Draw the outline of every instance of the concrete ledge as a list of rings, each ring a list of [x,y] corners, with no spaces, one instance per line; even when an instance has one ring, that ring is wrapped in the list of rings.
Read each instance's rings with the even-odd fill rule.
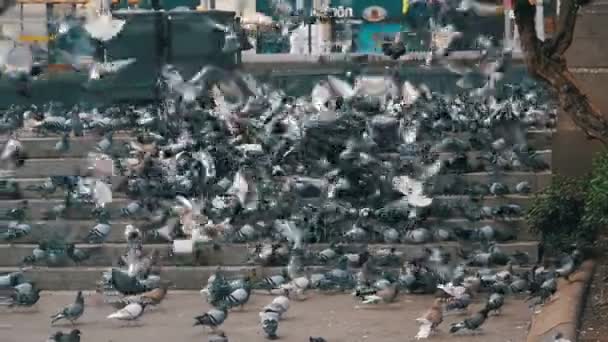
[[[27,280],[35,283],[40,290],[52,291],[95,290],[98,286],[97,282],[101,280],[102,273],[111,267],[74,267],[56,268],[40,267],[24,271],[25,276]],[[187,267],[182,266],[178,267],[162,267],[160,275],[162,279],[170,281],[172,289],[181,290],[199,290],[206,285],[209,276],[215,272],[218,266],[205,266]],[[222,266],[222,270],[229,279],[249,274],[254,270],[257,278],[280,274],[284,271],[284,267],[237,266]],[[331,267],[323,266],[308,266],[309,270],[314,273],[320,273],[328,271]],[[0,267],[0,274],[19,270],[17,268],[7,267]],[[530,269],[525,268],[515,268],[516,273]],[[398,270],[390,268],[394,271]]]
[[[575,342],[577,339],[577,328],[584,308],[587,291],[593,275],[595,267],[595,262],[591,260],[583,263],[578,271],[570,277],[570,282],[560,278],[558,285],[558,289],[555,299],[543,306],[541,313],[533,316],[530,330],[528,335],[527,342],[543,342],[552,341],[557,332],[561,332],[565,338]]]
[[[32,226],[32,232],[28,236],[12,241],[12,244],[32,243],[37,243],[42,239],[52,236],[63,236],[66,240],[78,243],[84,243],[87,236],[91,228],[95,226],[96,222],[91,220],[51,220],[47,221],[28,221]],[[431,228],[438,227],[452,228],[461,227],[477,228],[489,225],[499,229],[513,229],[516,233],[516,238],[521,241],[529,241],[538,239],[538,235],[529,230],[525,221],[523,218],[517,218],[507,221],[482,220],[478,221],[472,221],[462,218],[457,218],[444,220],[439,218],[429,218],[425,221],[425,225]],[[133,224],[140,227],[144,222],[139,221],[111,220],[112,228],[105,242],[108,243],[121,243],[125,241],[124,235],[124,231],[127,224]],[[161,240],[155,240],[149,235],[145,237],[147,243],[154,242],[164,242]],[[0,221],[0,227],[7,225],[10,221]]]
[[[514,204],[521,206],[522,210],[526,210],[530,207],[532,197],[524,195],[486,196],[482,200],[478,201],[464,195],[442,195],[434,196],[433,206],[453,205],[457,203],[475,203],[492,207],[501,205]],[[28,210],[27,220],[44,220],[47,212],[55,206],[65,203],[62,199],[32,199],[28,200]],[[88,220],[93,219],[90,210],[94,205],[85,205],[81,208],[75,208],[66,214],[66,219],[70,219]],[[131,201],[125,198],[113,198],[113,201],[106,206],[111,217],[117,218],[121,217],[121,209],[130,203]],[[21,205],[22,200],[5,200],[0,202],[0,211],[17,207]],[[452,217],[457,217],[462,213],[458,210],[453,210]]]
[[[500,182],[509,187],[510,191],[515,193],[515,188],[517,184],[523,181],[527,181],[531,187],[531,193],[534,193],[547,187],[551,182],[552,173],[550,171],[534,172],[527,172],[511,171],[502,173],[498,176],[490,172],[478,172],[466,173],[459,175],[463,182],[486,184],[490,184],[498,179]],[[49,178],[15,178],[11,180],[17,182],[20,190],[20,195],[19,199],[34,199],[43,197],[41,193],[27,188],[33,186],[40,186],[46,182]],[[440,174],[435,178],[433,195],[447,195],[455,193],[445,190],[445,187],[453,181],[453,174]],[[127,197],[124,191],[124,182],[127,176],[115,176],[111,179],[113,190],[113,198],[117,199]],[[65,198],[65,193],[59,190],[52,194],[47,194],[47,198]],[[9,197],[5,197],[4,199],[9,199]]]
[[[171,248],[169,244],[144,244],[144,253],[149,253],[153,250],[158,250],[160,254],[160,263],[166,266],[211,266],[215,265],[232,266],[242,265],[246,263],[249,255],[247,244],[223,244],[220,250],[215,250],[210,246],[203,246],[199,255],[178,255],[170,256],[169,252]],[[115,264],[119,257],[123,255],[127,249],[127,244],[79,245],[77,247],[89,252],[91,256],[88,260],[82,262],[80,266],[109,266]],[[444,242],[415,245],[411,244],[396,244],[392,245],[380,244],[368,244],[369,250],[374,250],[392,247],[403,253],[404,258],[409,259],[421,255],[423,248],[441,246],[454,258],[458,258],[458,252],[461,247],[460,242]],[[22,264],[23,258],[31,254],[36,245],[0,245],[0,266],[9,267]],[[538,241],[519,241],[517,242],[496,244],[500,249],[509,255],[519,252],[528,254],[530,264],[534,264],[538,259]],[[313,251],[320,251],[328,247],[328,244],[312,244],[308,247]],[[60,266],[70,266],[74,264],[67,261]],[[358,250],[357,245],[353,244],[353,250]]]
[[[25,165],[17,170],[13,177],[17,178],[42,178],[52,176],[60,176],[79,175],[83,176],[87,174],[88,160],[84,156],[73,158],[35,158],[26,160]],[[479,171],[485,170],[490,164],[490,162],[478,158],[484,154],[479,151],[471,151],[466,153],[469,164],[472,170]],[[546,163],[548,168],[551,168],[552,158],[552,150],[536,151],[536,153]],[[383,160],[399,159],[398,153],[387,153],[380,156]],[[454,153],[446,153],[438,153],[438,159],[445,161],[454,157]],[[529,168],[522,167],[516,171],[524,171]],[[51,150],[54,145],[50,146]]]
[[[94,290],[98,287],[97,282],[101,280],[102,273],[110,268],[108,267],[71,267],[69,268],[37,268],[25,271],[25,275],[28,280],[34,282],[41,290],[54,291]],[[216,271],[216,266],[208,267],[164,267],[161,272],[162,279],[170,281],[173,288],[185,290],[199,290],[206,285],[208,277]],[[265,270],[259,267],[242,267],[222,267],[227,277],[234,277],[248,273],[255,269],[258,275],[280,274],[280,270],[272,268]],[[15,271],[16,269],[4,269],[0,269],[0,274],[5,271]]]

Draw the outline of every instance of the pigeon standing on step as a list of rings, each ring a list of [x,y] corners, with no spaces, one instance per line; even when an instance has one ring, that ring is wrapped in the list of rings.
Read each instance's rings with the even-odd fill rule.
[[[81,317],[84,312],[85,306],[84,299],[82,291],[78,291],[76,298],[74,303],[64,308],[59,312],[51,317],[51,324],[52,324],[60,320],[65,319],[69,321],[74,324],[77,319]]]
[[[219,308],[213,308],[208,311],[202,315],[194,317],[195,322],[193,326],[198,326],[198,325],[210,327],[212,331],[216,331],[218,327],[222,325],[228,316],[228,312],[227,307],[224,305]]]
[[[23,166],[27,157],[27,153],[21,141],[15,135],[6,142],[0,155],[0,165],[3,165],[5,167],[19,167]]]
[[[32,283],[25,282],[14,286],[11,290],[10,288],[8,296],[0,295],[0,306],[17,307],[30,307],[36,304],[40,298],[40,294],[41,290],[35,287]]]
[[[88,232],[86,239],[87,242],[93,244],[99,244],[104,242],[110,234],[112,227],[109,222],[99,222]]]

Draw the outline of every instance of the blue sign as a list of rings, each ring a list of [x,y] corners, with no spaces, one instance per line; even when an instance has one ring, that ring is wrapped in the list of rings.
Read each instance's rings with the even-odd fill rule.
[[[402,27],[400,24],[384,23],[371,23],[369,24],[362,24],[359,28],[357,44],[357,52],[372,54],[383,54],[382,47],[384,43],[393,42],[397,34],[401,31]]]

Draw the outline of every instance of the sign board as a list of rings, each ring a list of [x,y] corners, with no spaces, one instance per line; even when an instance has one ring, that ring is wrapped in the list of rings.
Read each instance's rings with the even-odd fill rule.
[[[357,52],[361,53],[382,54],[383,52],[382,48],[383,44],[394,41],[396,35],[399,34],[402,28],[400,24],[382,23],[365,23],[360,26],[359,29],[357,44]]]
[[[354,11],[352,7],[337,6],[339,7],[330,7],[323,9],[314,9],[313,13],[315,16],[322,17],[345,19],[354,18]]]

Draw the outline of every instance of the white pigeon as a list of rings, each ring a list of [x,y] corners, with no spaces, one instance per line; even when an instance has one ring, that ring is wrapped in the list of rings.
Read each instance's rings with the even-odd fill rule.
[[[462,0],[460,4],[456,9],[457,11],[464,12],[473,11],[476,15],[481,16],[496,16],[504,14],[504,7],[502,6],[489,4],[485,3],[481,3],[474,0]]]
[[[419,90],[411,83],[409,81],[405,81],[402,88],[402,96],[404,104],[408,105],[412,105],[413,104],[420,98],[421,94]]]
[[[350,99],[355,95],[355,91],[353,87],[345,81],[330,75],[328,78],[328,83],[334,92],[346,100]]]
[[[190,200],[180,195],[176,196],[177,205],[174,209],[174,211],[178,212],[180,217],[180,222],[182,225],[182,229],[186,235],[192,235],[193,230],[198,224],[198,220],[201,214],[201,209],[203,205],[201,201],[194,200]]]
[[[302,248],[303,244],[304,233],[301,229],[296,226],[295,222],[288,220],[275,220],[273,225],[275,229],[291,243],[293,244],[293,249],[298,250]]]
[[[118,60],[110,62],[96,62],[91,65],[89,71],[89,78],[92,80],[99,80],[104,76],[110,74],[116,73],[122,70],[135,62],[137,60],[134,58],[127,58],[129,59]]]
[[[311,95],[312,99],[312,103],[318,111],[327,110],[326,104],[332,97],[332,92],[329,85],[328,81],[322,81],[313,87]]]
[[[280,289],[284,290],[289,295],[293,294],[295,299],[300,300],[305,299],[304,294],[307,289],[311,287],[311,282],[309,278],[305,276],[301,276],[294,279],[288,283],[280,285]]]
[[[357,95],[378,96],[376,97],[385,98],[387,95],[393,98],[397,98],[400,96],[399,87],[395,81],[392,77],[382,76],[374,76],[367,75],[358,77],[355,81],[355,91]]]
[[[393,178],[392,183],[395,190],[403,194],[407,200],[409,204],[415,207],[426,207],[432,204],[432,199],[427,197],[423,193],[423,182],[406,176],[399,176]]]
[[[462,286],[455,286],[450,282],[446,284],[438,284],[437,288],[443,291],[447,294],[454,298],[458,299],[462,297],[466,292],[467,291],[466,287]]]
[[[93,196],[95,200],[97,207],[103,208],[108,203],[112,203],[112,193],[111,186],[104,182],[99,180],[98,179],[95,183],[93,190]]]
[[[274,24],[273,18],[262,13],[256,12],[256,13],[248,15],[247,14],[241,17],[241,23],[243,27],[247,29],[256,28],[262,26],[270,26]]]
[[[115,312],[107,316],[107,319],[113,319],[127,321],[132,321],[136,320],[141,317],[144,311],[145,307],[145,303],[134,302],[136,303],[131,303],[126,306],[122,309]]]
[[[15,137],[11,137],[6,143],[0,155],[0,161],[4,162],[15,157],[16,155],[22,151],[23,151],[23,146],[21,142]]]
[[[205,89],[205,84],[212,73],[223,74],[223,71],[217,67],[213,66],[205,66],[190,79],[191,80],[186,81],[175,67],[171,65],[165,65],[161,70],[161,76],[168,88],[169,92],[181,96],[182,101],[189,103],[194,102]]]
[[[237,171],[234,176],[233,182],[231,186],[228,191],[228,193],[233,194],[238,198],[240,203],[244,206],[246,203],[248,195],[250,191],[250,187],[247,179],[241,171]]]
[[[419,339],[426,339],[431,335],[432,331],[432,322],[420,320],[418,321],[420,325],[417,335],[414,337],[418,340]]]
[[[105,42],[110,40],[117,36],[122,30],[126,22],[123,20],[113,18],[111,12],[111,0],[92,0],[87,5],[86,20],[84,26],[84,28],[92,38],[100,41]]]
[[[290,306],[290,302],[288,297],[284,296],[277,296],[279,297],[275,297],[271,303],[263,308],[261,312],[275,312],[279,315],[279,319],[282,319],[283,315],[287,312]]]
[[[421,174],[418,177],[420,180],[425,181],[435,176],[441,171],[443,164],[441,160],[437,160],[433,163],[425,167]]]
[[[141,234],[140,230],[133,225],[132,224],[128,224],[125,228],[124,235],[127,242],[129,242],[134,237],[141,236]]]
[[[177,218],[171,218],[169,219],[168,219],[165,225],[160,228],[154,230],[154,235],[163,239],[169,242],[173,242],[175,229],[178,223],[178,222]]]

